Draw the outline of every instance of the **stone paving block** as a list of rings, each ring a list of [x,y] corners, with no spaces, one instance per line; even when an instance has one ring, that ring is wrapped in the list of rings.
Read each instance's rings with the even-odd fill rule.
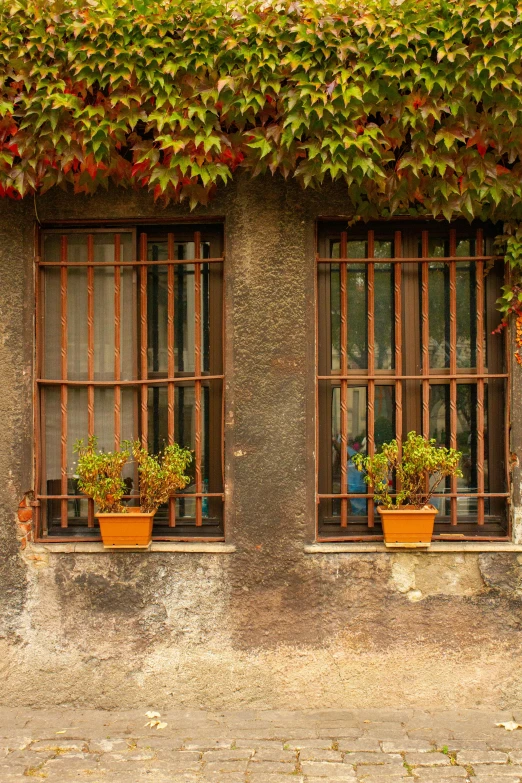
[[[435,743],[435,747],[439,750],[445,748],[451,752],[457,752],[464,749],[469,750],[489,750],[488,742],[481,740],[474,741],[470,740],[462,741],[451,738],[443,737],[445,738],[438,738]]]
[[[431,752],[427,753],[421,752],[423,753],[405,753],[405,759],[407,764],[414,767],[421,766],[421,767],[428,766],[439,766],[450,765],[450,760],[449,756],[439,752]]]
[[[154,759],[156,754],[153,750],[139,749],[129,749],[121,753],[110,752],[104,755],[104,758],[109,762],[113,761],[122,763],[142,761],[150,760]]]
[[[373,722],[364,726],[365,735],[371,737],[377,737],[381,740],[406,739],[407,737],[405,730],[401,724],[402,723],[391,723],[393,722],[381,723]]]
[[[387,783],[388,779],[392,783],[414,783],[414,778],[407,775],[395,776],[391,776],[387,777],[381,773],[377,774],[370,774],[372,775],[365,774],[361,771],[358,775],[357,780],[361,783]]]
[[[460,783],[464,783],[470,780],[475,783],[476,778],[460,777],[442,777],[444,778],[430,776],[426,777],[423,776],[422,778],[415,778],[409,777],[408,780],[411,783],[415,783],[416,780],[422,783],[455,783],[460,781]],[[429,770],[422,770],[427,773]]]
[[[259,740],[237,739],[232,744],[232,748],[243,748],[251,750],[252,754],[257,749],[275,749],[273,750],[283,749],[283,740]]]
[[[328,738],[312,739],[305,739],[301,738],[299,739],[293,739],[284,743],[285,748],[301,750],[302,749],[332,749],[332,740]]]
[[[64,753],[83,752],[88,751],[88,745],[86,741],[66,740],[57,738],[53,740],[41,740],[33,742],[30,747],[33,752],[48,752],[64,754]]]
[[[373,765],[362,765],[357,768],[357,776],[363,778],[370,776],[390,779],[407,775],[407,771],[401,759],[399,762],[395,761],[387,764]]]
[[[476,778],[480,775],[485,776],[497,776],[501,780],[508,776],[517,776],[522,777],[522,766],[518,765],[509,765],[478,765],[473,768]]]
[[[128,739],[119,738],[117,739],[109,739],[105,738],[87,742],[89,752],[101,752],[103,753],[113,751],[119,752],[128,747]]]
[[[285,762],[263,761],[256,761],[255,757],[249,762],[248,771],[250,773],[257,774],[264,773],[266,774],[271,773],[286,774],[294,771],[297,763],[297,759],[293,759],[292,763]]]
[[[382,752],[365,752],[345,753],[344,762],[353,765],[371,765],[392,764],[403,763],[402,758],[399,754],[387,754],[381,751]]]
[[[423,783],[438,781],[446,781],[446,779],[462,779],[467,777],[467,772],[465,768],[458,766],[447,766],[449,767],[433,768],[417,768],[415,771],[416,778]]]
[[[252,760],[256,762],[264,761],[267,762],[282,762],[293,763],[295,766],[297,755],[297,751],[293,750],[284,750],[281,746],[279,749],[265,748],[256,749]]]
[[[226,740],[211,738],[197,738],[199,739],[182,738],[179,740],[180,744],[179,746],[187,750],[200,750],[202,751],[212,749],[229,749],[238,743],[233,739]],[[248,741],[251,745],[251,740]]]
[[[477,774],[469,779],[473,783],[519,783],[522,779],[519,773],[513,773],[507,770],[500,775],[496,772],[493,774],[489,773],[485,774],[479,771]]]
[[[499,750],[505,752],[521,750],[522,752],[522,732],[514,731],[516,732],[505,732],[502,734],[487,742],[487,748],[493,750]]]
[[[248,765],[248,760],[244,759],[244,760],[214,762],[210,762],[205,764],[202,771],[203,775],[207,775],[210,773],[245,773]]]
[[[362,736],[362,730],[359,728],[344,727],[340,726],[334,727],[329,727],[321,726],[317,731],[317,736],[320,737],[343,738],[356,739]]]
[[[335,783],[357,783],[357,779],[355,774],[351,774],[344,777],[338,776],[334,778]],[[326,783],[327,779],[328,778],[322,777],[307,776],[303,779],[308,783]]]
[[[248,749],[219,749],[217,750],[212,750],[204,751],[201,756],[202,760],[206,762],[235,761],[249,759],[252,755],[252,751]],[[196,756],[199,754],[191,753],[190,756]]]
[[[299,756],[300,762],[307,761],[330,762],[342,762],[342,756],[341,752],[329,749],[323,749],[313,748],[311,749],[301,749]]]
[[[342,763],[330,762],[318,762],[306,761],[301,763],[301,768],[304,775],[314,777],[325,777],[329,779],[335,779],[344,777],[354,779],[355,775],[350,775],[350,768],[346,765]]]
[[[407,737],[403,739],[390,740],[382,742],[382,750],[387,753],[418,752],[429,752],[433,750],[433,744],[427,740],[417,739],[411,739]]]
[[[497,764],[506,764],[508,760],[508,756],[505,752],[495,751],[471,750],[465,749],[457,753],[457,762],[461,765],[468,765]]]
[[[381,752],[381,744],[377,738],[366,737],[356,740],[352,740],[340,739],[338,745],[340,751],[353,752],[359,751],[366,752]]]
[[[410,721],[417,711],[413,708],[365,708],[353,712],[354,716],[364,722],[366,721],[392,724]]]
[[[304,783],[304,778],[302,775],[288,774],[275,774],[255,773],[251,773],[248,778],[249,783]],[[223,778],[223,783],[228,783],[228,778]],[[322,783],[324,783],[324,779],[322,779]],[[353,781],[349,782],[353,783]]]

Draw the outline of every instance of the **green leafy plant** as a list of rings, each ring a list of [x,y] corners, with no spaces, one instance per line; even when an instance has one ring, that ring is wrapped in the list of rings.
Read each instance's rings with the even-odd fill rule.
[[[355,455],[352,460],[357,469],[365,473],[364,480],[374,488],[376,501],[389,509],[408,505],[420,509],[428,503],[442,481],[448,476],[463,476],[459,466],[462,454],[454,449],[437,446],[435,439],[428,439],[411,431],[407,436],[401,450],[396,439],[384,444],[381,451],[373,456]],[[394,475],[399,488],[394,497],[392,486]]]
[[[103,452],[97,450],[98,440],[95,436],[90,436],[86,445],[83,439],[76,441],[74,449],[78,456],[76,471],[78,478],[78,486],[81,491],[93,499],[102,513],[121,513],[127,510],[120,502],[126,490],[126,486],[122,477],[122,470],[130,455],[130,451],[125,448],[119,451],[111,452]]]
[[[135,460],[138,466],[141,510],[148,513],[154,511],[179,489],[184,488],[190,480],[185,471],[192,460],[192,453],[176,444],[166,446],[160,454],[156,455],[151,454],[136,440],[130,445]]]
[[[306,188],[337,181],[345,184],[347,211],[351,220],[385,219],[395,214],[502,221],[506,226],[508,263],[520,265],[522,206],[522,105],[521,78],[522,14],[514,0],[455,0],[439,3],[428,0],[268,0],[159,0],[153,4],[132,0],[5,0],[0,5],[0,194],[19,199],[57,186],[88,194],[111,184],[148,189],[156,199],[206,204],[219,185],[228,183],[239,168],[255,175],[270,173],[295,178]],[[505,315],[517,314],[521,283],[515,278],[498,304]]]

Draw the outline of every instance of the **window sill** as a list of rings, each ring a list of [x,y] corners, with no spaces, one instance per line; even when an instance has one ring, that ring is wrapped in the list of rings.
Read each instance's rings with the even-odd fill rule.
[[[106,549],[101,542],[66,542],[62,543],[48,542],[43,542],[28,544],[27,549],[36,554],[50,553],[101,554],[144,553],[195,553],[228,554],[233,553],[237,550],[234,545],[218,542],[197,542],[153,541],[149,550],[137,549]]]
[[[367,553],[392,553],[401,552],[431,554],[454,553],[517,552],[522,554],[522,544],[516,544],[509,542],[472,542],[468,541],[462,542],[445,541],[432,543],[430,547],[426,549],[394,548],[389,548],[382,542],[345,542],[317,543],[304,546],[304,550],[306,554]]]

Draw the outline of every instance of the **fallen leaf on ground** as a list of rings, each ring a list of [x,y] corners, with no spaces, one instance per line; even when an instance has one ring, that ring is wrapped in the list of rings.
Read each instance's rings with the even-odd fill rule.
[[[512,731],[517,729],[522,728],[522,725],[514,721],[509,721],[505,722],[502,722],[494,724],[498,727],[503,727],[508,731]]]
[[[150,718],[148,719],[159,718],[161,713],[153,711],[150,711],[146,712],[146,717]]]

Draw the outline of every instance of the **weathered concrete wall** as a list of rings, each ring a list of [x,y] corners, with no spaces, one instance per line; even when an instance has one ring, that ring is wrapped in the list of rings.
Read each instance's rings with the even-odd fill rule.
[[[33,201],[0,204],[0,541],[0,674],[4,704],[73,704],[108,707],[186,705],[222,708],[248,704],[270,707],[333,707],[411,704],[436,706],[522,705],[521,661],[522,557],[516,554],[305,554],[304,545],[313,541],[314,501],[314,362],[314,225],[317,215],[342,215],[347,211],[341,188],[310,194],[278,179],[250,181],[241,178],[199,213],[226,218],[227,347],[226,446],[228,520],[227,539],[238,547],[234,554],[52,554],[37,561],[22,557],[16,535],[16,507],[24,492],[32,486]],[[155,206],[148,195],[115,191],[92,198],[50,193],[36,201],[41,220],[186,215],[186,208]],[[521,405],[516,391],[515,424]]]

